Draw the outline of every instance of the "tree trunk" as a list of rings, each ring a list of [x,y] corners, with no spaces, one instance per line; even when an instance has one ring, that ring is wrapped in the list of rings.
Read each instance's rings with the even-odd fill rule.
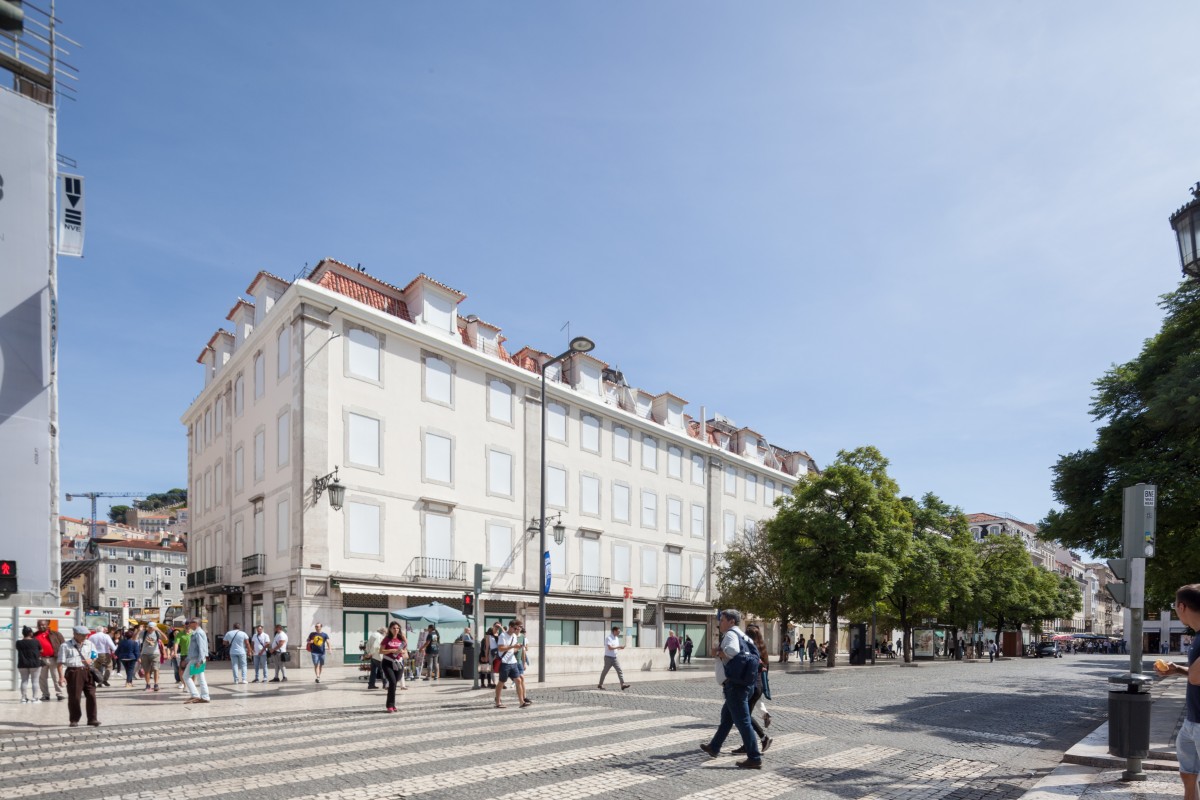
[[[826,661],[828,667],[834,667],[837,649],[838,629],[837,619],[840,598],[834,596],[830,601],[830,613],[829,617],[830,633],[830,637],[828,643]]]
[[[900,623],[902,632],[901,657],[905,663],[911,663],[911,658],[908,645],[911,634],[911,628],[908,620],[907,607],[907,601],[900,603]]]

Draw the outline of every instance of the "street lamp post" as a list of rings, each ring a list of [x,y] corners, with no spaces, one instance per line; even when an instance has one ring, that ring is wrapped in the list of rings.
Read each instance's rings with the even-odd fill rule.
[[[1182,271],[1191,278],[1200,279],[1200,182],[1191,189],[1193,199],[1169,217],[1170,226],[1176,232]]]
[[[541,367],[541,432],[540,455],[540,511],[538,519],[539,543],[538,559],[542,566],[539,583],[538,673],[537,682],[545,682],[546,599],[547,595],[546,541],[547,503],[546,480],[547,407],[546,380],[546,372],[547,368],[576,353],[587,353],[594,349],[595,345],[593,341],[585,337],[575,337],[570,341],[568,350],[544,363]],[[562,523],[556,526],[556,539],[561,543],[562,539],[557,535]]]

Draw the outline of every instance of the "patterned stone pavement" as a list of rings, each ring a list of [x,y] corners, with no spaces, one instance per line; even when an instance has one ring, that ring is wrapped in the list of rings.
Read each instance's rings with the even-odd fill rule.
[[[729,754],[712,760],[697,748],[712,735],[720,709],[719,687],[703,672],[656,681],[634,675],[629,691],[565,685],[563,678],[530,690],[533,707],[492,709],[491,692],[472,692],[460,682],[418,686],[400,696],[400,714],[384,714],[382,692],[369,692],[348,673],[332,687],[299,682],[259,688],[253,698],[215,690],[211,706],[181,706],[178,694],[157,703],[158,715],[133,710],[151,705],[140,692],[101,691],[102,729],[67,729],[65,703],[35,712],[56,722],[0,735],[0,798],[95,798],[224,797],[371,800],[375,798],[495,798],[569,800],[580,798],[718,798],[843,798],[849,800],[984,800],[1017,798],[1058,763],[1064,751],[1103,720],[1107,676],[1121,668],[1116,658],[1078,658],[852,668],[772,671],[772,741],[762,772],[738,770]],[[0,707],[9,721],[24,710],[10,699]],[[735,731],[726,749],[739,745]]]

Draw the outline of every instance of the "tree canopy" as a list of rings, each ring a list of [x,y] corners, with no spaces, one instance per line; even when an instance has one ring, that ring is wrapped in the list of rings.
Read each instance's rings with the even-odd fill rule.
[[[1200,551],[1194,544],[1200,531],[1200,517],[1194,513],[1200,506],[1200,281],[1189,281],[1159,301],[1166,314],[1161,330],[1145,342],[1140,354],[1128,363],[1113,366],[1096,382],[1091,411],[1094,419],[1102,422],[1093,447],[1061,456],[1053,468],[1053,492],[1063,510],[1049,512],[1039,535],[1072,548],[1086,549],[1101,557],[1121,556],[1122,488],[1141,482],[1158,485],[1157,555],[1147,560],[1146,581],[1147,607],[1166,607],[1178,586],[1196,581],[1200,571]]]

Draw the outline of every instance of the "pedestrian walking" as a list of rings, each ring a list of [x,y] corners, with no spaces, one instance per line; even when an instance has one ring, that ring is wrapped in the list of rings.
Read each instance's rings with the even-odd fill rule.
[[[255,677],[251,683],[267,682],[268,674],[267,665],[271,644],[271,637],[265,633],[262,625],[256,625],[254,634],[250,638],[249,647],[253,660]]]
[[[180,690],[186,690],[185,681],[191,634],[185,621],[184,627],[177,630],[174,637],[173,652],[174,669],[177,674],[177,683],[176,688]]]
[[[988,647],[989,659],[989,663],[993,663],[997,655],[997,646],[994,639],[989,641]]]
[[[133,688],[135,679],[140,648],[133,629],[129,629],[122,636],[117,646],[117,659],[122,663],[122,670],[125,675],[125,688]]]
[[[286,664],[290,659],[290,654],[287,649],[288,645],[288,637],[285,626],[277,623],[271,645],[271,655],[273,659],[275,669],[274,676],[270,682],[287,682]]]
[[[206,664],[209,654],[209,646],[207,634],[200,625],[200,620],[194,617],[188,620],[189,635],[188,663],[185,672],[185,684],[191,697],[183,702],[187,704],[198,703],[210,703],[210,697],[206,677]]]
[[[68,699],[69,727],[77,727],[83,715],[82,699],[86,707],[87,725],[95,727],[99,725],[95,688],[95,678],[92,672],[96,651],[88,639],[90,631],[85,626],[75,626],[73,630],[73,637],[61,645],[57,659],[59,664],[63,667]]]
[[[385,703],[385,712],[392,713],[396,711],[396,694],[397,684],[403,680],[403,659],[407,646],[403,633],[401,625],[398,621],[393,621],[389,625],[380,645],[381,665],[381,677],[387,687],[387,695]]]
[[[789,636],[784,632],[780,645],[780,663],[787,663],[791,649],[791,641]]]
[[[328,644],[328,636],[322,629],[322,623],[318,622],[314,624],[314,629],[309,635],[306,642],[306,649],[310,654],[316,683],[320,683],[321,675],[325,661]]]
[[[143,629],[139,639],[140,646],[139,663],[145,679],[145,691],[159,691],[159,665],[162,660],[164,647],[161,635],[156,626],[150,622],[142,622]]]
[[[66,699],[63,692],[64,684],[62,668],[58,660],[58,653],[65,640],[61,633],[51,627],[47,620],[37,620],[34,638],[38,640],[43,667],[39,676],[39,682],[41,693],[40,701],[50,701],[49,686],[53,683],[56,699],[60,701]]]
[[[501,695],[506,683],[511,678],[514,682],[521,708],[530,705],[525,695],[524,683],[521,677],[519,659],[523,658],[523,645],[520,641],[520,623],[516,620],[511,620],[507,631],[500,633],[497,639],[497,647],[500,663],[500,670],[495,692],[495,708],[505,708],[501,701]]]
[[[363,656],[370,661],[367,688],[372,690],[377,687],[377,683],[381,677],[382,661],[381,645],[387,633],[387,628],[382,626],[370,634],[365,642]]]
[[[682,664],[690,664],[694,646],[694,644],[690,636],[685,634],[683,643],[682,660]]]
[[[95,674],[97,685],[108,687],[115,658],[116,646],[112,639],[102,626],[96,626],[89,639],[97,654],[92,668]]]
[[[424,636],[425,675],[423,679],[437,681],[440,676],[439,650],[440,646],[440,636],[434,624],[430,624]]]
[[[230,660],[234,684],[247,684],[247,651],[246,646],[250,637],[240,628],[240,624],[235,622],[231,630],[227,632],[223,638]]]
[[[610,669],[615,669],[622,691],[630,687],[625,681],[622,669],[619,663],[617,651],[625,649],[625,645],[621,642],[620,627],[613,625],[610,634],[605,638],[604,648],[603,667],[599,680],[597,688],[603,690],[605,679]]]
[[[768,675],[769,667],[766,644],[758,624],[751,623],[746,626],[746,634],[754,643],[760,655],[759,674],[748,702],[751,726],[759,739],[760,751],[764,753],[770,747],[772,740],[765,730],[771,724],[771,715],[767,708],[764,698],[769,690]],[[757,706],[761,710],[763,721],[761,726],[753,715]],[[735,755],[746,754],[745,745],[731,752]]]
[[[741,736],[746,758],[736,763],[737,767],[745,769],[762,769],[762,758],[759,742],[751,725],[749,701],[758,675],[758,667],[747,662],[758,658],[753,644],[740,629],[741,614],[734,609],[719,611],[718,620],[721,641],[711,650],[715,661],[715,676],[723,691],[724,698],[719,725],[711,740],[700,745],[700,749],[712,757],[718,757],[721,747],[732,728],[736,727]]]
[[[492,649],[494,645],[490,632],[485,632],[479,644],[478,661],[480,688],[494,688],[493,671],[493,654]]]
[[[806,653],[806,644],[804,634],[799,634],[794,646],[794,651],[798,659],[802,664],[804,662]]]
[[[807,648],[807,655],[810,665],[815,664],[818,647],[815,636],[811,636],[808,641]]]
[[[676,671],[677,667],[676,662],[676,655],[680,647],[680,642],[674,631],[670,631],[663,649],[668,652],[670,659],[669,671]]]
[[[1176,736],[1176,749],[1179,765],[1180,778],[1184,786],[1184,800],[1194,800],[1198,795],[1197,779],[1200,772],[1200,667],[1197,663],[1200,652],[1200,636],[1195,636],[1188,651],[1186,664],[1174,663],[1159,658],[1155,663],[1155,670],[1160,676],[1183,675],[1188,677],[1185,695],[1185,718]],[[1174,608],[1179,621],[1193,630],[1200,630],[1200,584],[1183,585],[1177,590]]]
[[[25,626],[21,630],[22,638],[15,643],[17,654],[17,664],[20,676],[20,694],[22,703],[40,703],[37,684],[42,667],[41,649],[39,643],[34,637],[34,632],[32,628]]]

